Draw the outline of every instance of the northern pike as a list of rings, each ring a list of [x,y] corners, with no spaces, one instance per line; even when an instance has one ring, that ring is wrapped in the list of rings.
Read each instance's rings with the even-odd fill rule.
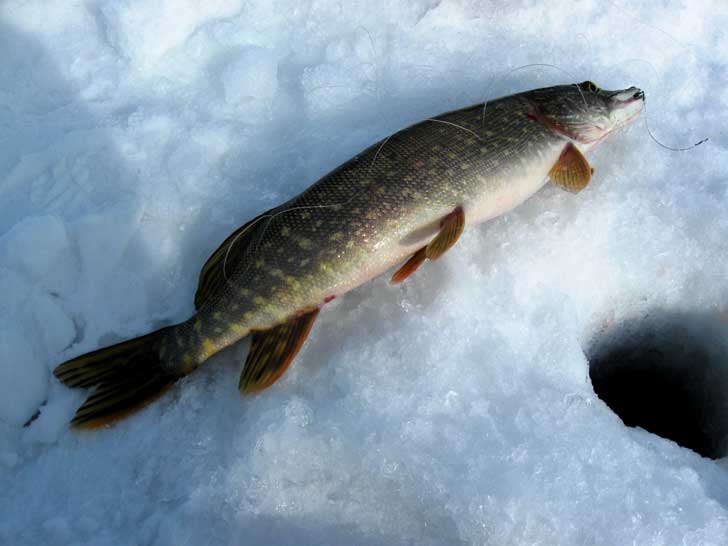
[[[196,313],[187,320],[140,337],[79,356],[58,366],[53,374],[69,387],[96,387],[71,420],[72,427],[95,427],[121,418],[156,398],[178,379],[189,374],[217,352],[251,335],[250,349],[241,372],[239,390],[245,395],[268,388],[283,374],[303,344],[323,305],[398,265],[391,282],[402,282],[427,260],[437,260],[455,244],[466,225],[480,223],[511,210],[539,190],[549,180],[572,193],[584,189],[594,172],[583,154],[638,116],[644,105],[644,92],[635,87],[614,91],[602,90],[590,81],[526,91],[430,118],[397,132],[360,153],[287,202],[260,215],[233,232],[210,257],[202,269],[195,298]]]

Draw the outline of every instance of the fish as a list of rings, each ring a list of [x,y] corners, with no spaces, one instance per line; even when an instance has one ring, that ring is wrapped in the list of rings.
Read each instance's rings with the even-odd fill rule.
[[[429,118],[396,132],[359,153],[290,200],[255,217],[229,235],[202,267],[194,300],[196,312],[189,319],[142,336],[78,356],[56,367],[53,374],[66,386],[94,389],[72,418],[73,428],[93,428],[112,423],[142,408],[223,349],[250,336],[250,348],[242,368],[238,387],[242,395],[253,395],[271,386],[283,375],[303,345],[321,309],[327,303],[393,268],[392,284],[407,281],[425,262],[438,260],[455,245],[466,226],[482,223],[515,208],[550,181],[573,194],[586,188],[594,171],[584,155],[616,130],[631,123],[644,109],[645,92],[635,87],[609,92],[588,81],[524,91]]]

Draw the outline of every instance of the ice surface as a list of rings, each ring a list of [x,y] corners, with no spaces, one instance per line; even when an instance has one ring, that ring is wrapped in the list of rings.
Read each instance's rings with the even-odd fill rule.
[[[728,537],[728,476],[726,467],[642,430],[626,428],[592,390],[586,355],[597,337],[624,320],[662,313],[706,313],[718,323],[728,310],[728,184],[728,15],[722,2],[598,2],[362,1],[186,1],[94,0],[86,2],[8,0],[0,6],[0,544],[260,544],[725,545]],[[59,386],[49,373],[57,362],[190,315],[196,276],[205,258],[235,226],[292,196],[338,164],[390,132],[429,115],[519,90],[586,79],[609,89],[637,85],[646,90],[650,129],[667,145],[680,147],[710,136],[711,141],[686,153],[670,153],[650,140],[643,119],[590,154],[596,174],[588,190],[574,196],[549,186],[516,211],[466,233],[455,249],[396,289],[381,278],[327,306],[295,364],[277,385],[254,399],[240,401],[236,385],[245,345],[222,354],[141,413],[107,430],[86,434],[68,432],[67,422],[84,395]]]

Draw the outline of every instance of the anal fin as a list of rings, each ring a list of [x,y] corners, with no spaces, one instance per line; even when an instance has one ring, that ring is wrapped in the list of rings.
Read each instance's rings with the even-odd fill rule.
[[[304,343],[319,312],[318,307],[286,322],[264,331],[253,331],[251,338],[250,350],[242,371],[239,384],[239,388],[242,394],[250,394],[261,391],[273,384],[286,370]]]
[[[587,186],[593,172],[593,170],[584,155],[569,141],[558,160],[549,172],[549,176],[556,185],[572,193],[577,193],[582,190]]]

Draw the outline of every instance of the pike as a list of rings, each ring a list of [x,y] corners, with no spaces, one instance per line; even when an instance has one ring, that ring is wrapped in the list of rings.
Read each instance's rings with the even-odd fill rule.
[[[303,344],[322,306],[400,263],[390,282],[401,283],[428,260],[437,260],[455,244],[466,225],[483,222],[511,210],[539,190],[549,180],[571,193],[585,189],[594,171],[583,155],[614,131],[635,119],[644,107],[644,92],[634,87],[616,91],[602,90],[590,82],[531,90],[437,116],[397,132],[360,153],[287,202],[256,217],[232,233],[212,255],[202,269],[195,298],[196,312],[190,319],[137,338],[76,357],[58,366],[53,374],[68,387],[96,388],[70,421],[73,427],[90,428],[109,423],[141,408],[222,349],[251,335],[250,350],[240,376],[239,389],[242,394],[256,393],[270,386],[283,374]]]

